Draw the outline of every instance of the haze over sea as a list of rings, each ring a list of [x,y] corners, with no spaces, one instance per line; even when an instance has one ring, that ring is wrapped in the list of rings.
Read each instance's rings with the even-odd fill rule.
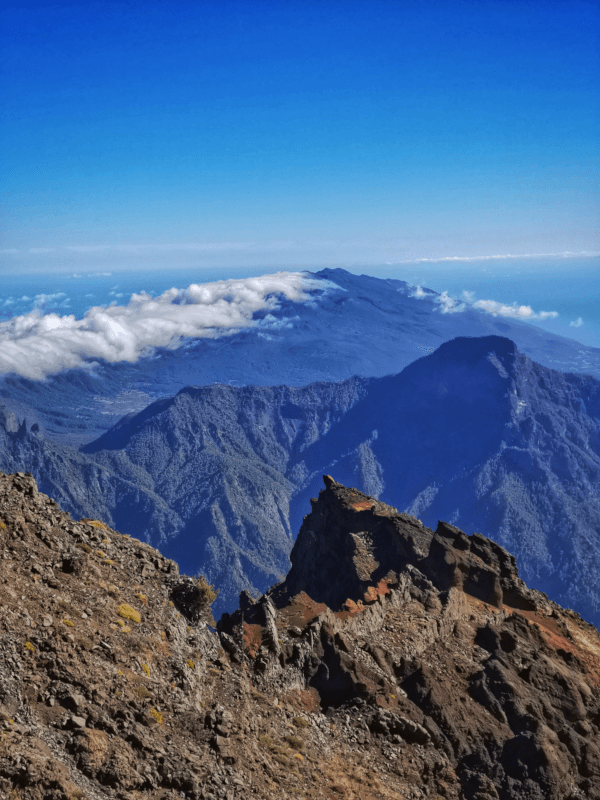
[[[600,257],[515,257],[439,260],[377,265],[340,265],[354,273],[404,280],[410,284],[445,292],[458,300],[493,300],[507,305],[528,306],[535,312],[556,312],[557,316],[532,321],[539,327],[594,347],[600,347]],[[92,307],[127,304],[132,294],[144,291],[154,297],[173,287],[181,289],[191,285],[226,279],[240,279],[274,272],[274,268],[257,266],[209,268],[204,266],[200,268],[178,268],[68,272],[44,274],[4,275],[0,284],[0,322],[35,311],[41,314],[73,315],[79,319]],[[302,267],[286,267],[288,271],[300,271]],[[310,266],[311,271],[317,271],[318,267]]]

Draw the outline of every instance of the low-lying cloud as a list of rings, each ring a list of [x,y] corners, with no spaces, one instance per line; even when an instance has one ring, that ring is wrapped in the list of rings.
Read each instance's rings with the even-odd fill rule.
[[[177,348],[185,339],[222,337],[262,324],[253,317],[260,312],[273,312],[280,308],[282,299],[298,303],[310,302],[313,290],[339,289],[335,284],[313,278],[307,273],[280,272],[259,277],[190,285],[187,289],[172,288],[155,298],[144,292],[132,295],[128,305],[91,308],[80,320],[73,315],[61,316],[55,313],[43,314],[37,308],[27,314],[0,323],[0,374],[12,373],[36,380],[67,369],[85,367],[98,360],[110,362],[134,362],[158,347]]]
[[[441,312],[445,314],[450,313],[458,313],[463,311],[467,308],[466,304],[458,301],[449,295],[447,291],[443,291],[435,300],[439,304]]]
[[[553,319],[559,316],[557,311],[545,311],[535,312],[530,306],[513,304],[509,305],[493,300],[477,300],[472,303],[472,307],[478,309],[485,311],[495,316],[499,316],[521,320],[542,320]]]
[[[544,311],[536,312],[528,305],[508,304],[493,300],[475,300],[474,292],[465,290],[461,294],[461,300],[454,298],[446,290],[440,294],[434,293],[419,286],[413,286],[409,292],[408,296],[415,299],[429,299],[439,306],[440,313],[461,313],[470,307],[493,315],[520,320],[543,320],[554,319],[559,316],[557,311]],[[579,327],[584,321],[570,322],[573,327]]]

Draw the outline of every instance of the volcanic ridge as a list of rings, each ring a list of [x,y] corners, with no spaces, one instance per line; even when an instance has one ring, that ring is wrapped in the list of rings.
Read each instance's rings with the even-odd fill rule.
[[[600,797],[600,636],[597,629],[523,584],[513,556],[490,540],[441,521],[434,532],[414,518],[329,478],[303,523],[293,549],[289,576],[257,600],[242,592],[239,610],[223,616],[215,629],[210,612],[211,588],[203,580],[180,576],[177,565],[147,545],[91,519],[74,520],[39,490],[31,474],[0,475],[0,597],[4,611],[0,624],[0,794],[12,800],[207,800],[245,798],[347,798],[351,800],[412,800],[418,798],[481,800],[570,800]]]

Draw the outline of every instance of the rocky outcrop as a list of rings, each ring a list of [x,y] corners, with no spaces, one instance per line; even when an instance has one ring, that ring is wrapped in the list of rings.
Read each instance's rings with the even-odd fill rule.
[[[303,524],[292,553],[292,568],[286,580],[255,602],[243,596],[240,609],[220,622],[221,639],[235,661],[251,668],[263,693],[315,690],[330,717],[357,746],[377,748],[394,767],[395,775],[407,776],[417,754],[425,796],[463,797],[469,800],[600,797],[600,638],[596,629],[526,586],[519,577],[514,557],[481,534],[468,536],[452,525],[440,523],[435,533],[414,519],[326,476],[324,489]]]
[[[0,475],[0,796],[16,800],[231,800],[238,798],[342,797],[349,800],[506,800],[571,800],[600,797],[600,636],[597,630],[521,582],[512,556],[489,540],[441,522],[435,532],[408,516],[330,478],[304,522],[292,554],[292,569],[286,579],[258,600],[243,592],[238,610],[212,630],[207,583],[180,574],[177,565],[147,545],[91,519],[74,520],[39,490],[30,474]]]

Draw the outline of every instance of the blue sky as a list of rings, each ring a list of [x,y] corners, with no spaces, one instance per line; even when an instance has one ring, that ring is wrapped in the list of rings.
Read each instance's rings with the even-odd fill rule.
[[[599,9],[595,2],[359,2],[331,0],[157,3],[39,3],[23,1],[5,7],[0,45],[5,120],[0,137],[3,207],[1,246],[4,272],[259,265],[289,267],[334,264],[398,262],[414,259],[516,253],[598,252]]]

